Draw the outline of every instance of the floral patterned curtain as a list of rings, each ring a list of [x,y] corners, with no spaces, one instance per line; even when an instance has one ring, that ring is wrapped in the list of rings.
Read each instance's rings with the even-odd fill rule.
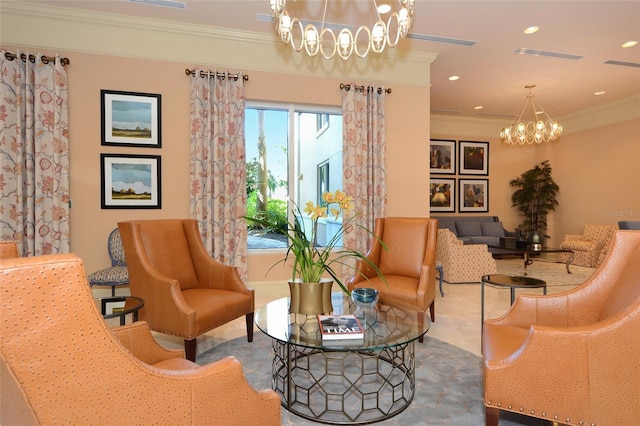
[[[244,79],[242,74],[235,74],[201,71],[196,68],[191,81],[191,96],[190,119],[191,136],[190,149],[190,216],[198,220],[204,244],[213,257],[220,262],[237,267],[244,281],[247,276],[247,227],[241,216],[246,215],[246,168],[244,134],[244,112],[245,106]]]
[[[343,184],[345,192],[354,199],[355,209],[349,214],[357,214],[356,223],[373,232],[375,218],[386,216],[386,190],[385,97],[386,93],[384,88],[358,85],[341,85],[343,124]],[[358,227],[344,236],[345,246],[365,254],[371,243],[371,236],[364,230]]]
[[[58,54],[53,60],[43,59],[43,55],[17,51],[15,55],[0,48],[0,239],[17,241],[22,256],[28,256],[69,252],[69,232],[70,224],[68,112],[68,84],[66,71]]]

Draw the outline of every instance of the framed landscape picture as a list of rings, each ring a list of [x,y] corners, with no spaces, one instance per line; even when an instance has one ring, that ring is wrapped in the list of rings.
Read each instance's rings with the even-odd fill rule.
[[[429,153],[430,171],[431,174],[455,174],[456,156],[456,144],[455,140],[442,140],[430,139],[430,149]]]
[[[160,156],[112,154],[101,154],[101,209],[161,209],[161,160]]]
[[[439,178],[430,178],[430,212],[455,212],[455,179],[451,178],[437,179]]]
[[[459,179],[459,203],[458,212],[488,212],[488,179]]]
[[[161,144],[161,95],[155,94],[101,90],[101,137],[102,145],[134,146],[160,148]]]
[[[488,175],[489,159],[489,142],[459,141],[459,174],[476,175]]]

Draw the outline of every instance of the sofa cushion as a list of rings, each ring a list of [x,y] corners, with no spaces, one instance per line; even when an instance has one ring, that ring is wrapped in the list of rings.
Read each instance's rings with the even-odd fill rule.
[[[474,236],[478,236],[482,235],[481,222],[477,221],[471,222],[456,222],[457,234],[460,237]]]
[[[504,228],[502,222],[481,222],[481,229],[482,231],[481,236],[501,237],[505,237]]]
[[[439,229],[447,229],[451,230],[454,235],[458,236],[458,233],[456,227],[456,222],[452,221],[441,221],[443,222],[439,222]]]

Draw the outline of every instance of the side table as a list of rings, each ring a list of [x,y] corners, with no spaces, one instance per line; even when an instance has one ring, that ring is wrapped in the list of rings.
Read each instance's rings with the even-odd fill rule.
[[[138,312],[144,305],[144,300],[141,298],[133,296],[123,296],[119,297],[100,298],[101,304],[101,313],[104,319],[119,318],[120,320],[120,326],[125,325],[126,315],[132,314],[132,321],[134,322],[138,321]],[[114,303],[119,303],[121,302],[125,302],[124,308],[115,312],[106,315],[107,305]]]
[[[483,330],[484,322],[484,294],[485,284],[500,287],[510,287],[510,301],[512,305],[515,298],[515,288],[542,288],[545,296],[547,293],[547,285],[546,281],[526,276],[517,276],[500,274],[484,275],[481,280],[481,330]]]

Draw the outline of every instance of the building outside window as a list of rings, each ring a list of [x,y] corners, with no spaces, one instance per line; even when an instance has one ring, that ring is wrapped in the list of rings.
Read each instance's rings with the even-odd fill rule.
[[[294,206],[288,200],[293,200],[302,210],[307,201],[319,202],[322,192],[342,189],[342,116],[339,108],[314,107],[289,104],[247,102],[245,113],[245,135],[247,166],[247,216],[254,216],[257,212],[283,224],[294,221],[289,217]],[[260,230],[249,228],[248,249],[283,248],[287,246],[285,237],[271,234],[260,235]],[[319,225],[318,242],[321,246],[328,241],[327,228],[333,229],[332,224],[323,219]],[[322,132],[317,128],[322,122]]]

